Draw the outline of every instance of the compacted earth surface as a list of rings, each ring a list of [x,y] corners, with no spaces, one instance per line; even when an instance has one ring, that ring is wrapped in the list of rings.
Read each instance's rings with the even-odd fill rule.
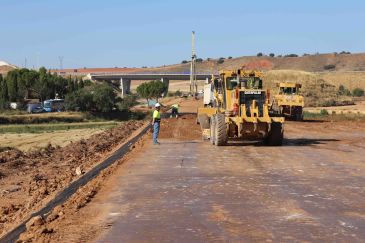
[[[358,121],[335,122],[321,121],[285,122],[285,141],[282,147],[268,147],[259,142],[230,143],[226,146],[217,147],[201,139],[200,127],[195,123],[195,115],[184,115],[179,118],[163,119],[160,137],[161,145],[153,145],[149,133],[135,145],[134,149],[122,159],[79,190],[65,203],[57,207],[48,215],[33,220],[25,232],[20,237],[20,241],[55,242],[316,242],[365,242],[365,236],[365,134],[365,123]]]

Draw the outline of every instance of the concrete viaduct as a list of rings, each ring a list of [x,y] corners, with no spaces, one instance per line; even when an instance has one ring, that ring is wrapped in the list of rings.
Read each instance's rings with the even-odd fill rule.
[[[94,73],[96,74],[91,73],[88,77],[92,80],[99,81],[110,81],[120,80],[120,88],[122,96],[126,94],[130,93],[131,81],[134,80],[160,80],[169,86],[169,80],[190,80],[190,74],[178,73]],[[211,74],[196,74],[196,80],[204,80],[209,81],[211,78]]]

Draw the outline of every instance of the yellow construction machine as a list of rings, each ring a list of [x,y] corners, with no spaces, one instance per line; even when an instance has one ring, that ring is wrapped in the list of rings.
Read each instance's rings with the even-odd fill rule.
[[[252,140],[263,139],[265,144],[275,146],[282,145],[284,131],[283,127],[284,117],[271,117],[269,114],[269,104],[266,91],[262,89],[262,84],[261,73],[257,71],[247,71],[239,69],[234,71],[220,71],[218,76],[212,77],[212,81],[204,86],[204,107],[198,109],[197,120],[200,124],[202,129],[204,138],[210,139],[211,143],[220,146],[225,145],[230,140]]]
[[[287,118],[299,121],[303,119],[304,97],[300,94],[301,84],[292,82],[284,82],[282,83],[278,83],[277,85],[279,89],[279,94],[273,96],[272,101],[270,105],[270,113],[273,115],[278,115],[283,116]]]

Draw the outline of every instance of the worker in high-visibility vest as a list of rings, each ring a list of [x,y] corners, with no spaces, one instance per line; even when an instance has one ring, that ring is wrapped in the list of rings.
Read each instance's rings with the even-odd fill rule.
[[[179,105],[177,104],[173,104],[171,107],[171,113],[170,117],[171,119],[174,115],[177,119],[178,117],[178,113]]]
[[[160,130],[160,126],[161,116],[160,111],[161,105],[158,103],[155,104],[155,109],[153,113],[152,119],[153,135],[153,144],[157,145],[160,144],[157,139],[158,139],[159,132]]]

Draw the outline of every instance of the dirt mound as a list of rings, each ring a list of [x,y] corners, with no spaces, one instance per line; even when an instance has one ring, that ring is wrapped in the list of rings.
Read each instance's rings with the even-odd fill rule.
[[[0,236],[16,224],[22,221],[32,212],[38,209],[52,199],[54,195],[60,191],[76,178],[90,169],[115,148],[129,137],[132,133],[143,125],[144,121],[128,121],[117,127],[92,136],[88,139],[72,143],[65,147],[55,147],[50,144],[45,148],[38,151],[27,153],[16,150],[7,150],[0,153],[0,174],[2,178],[0,182]]]
[[[178,118],[179,119],[174,118],[162,119],[160,133],[159,138],[170,138],[186,140],[192,140],[201,139],[202,136],[200,126],[196,124],[196,115],[188,114],[190,115],[183,115]]]

